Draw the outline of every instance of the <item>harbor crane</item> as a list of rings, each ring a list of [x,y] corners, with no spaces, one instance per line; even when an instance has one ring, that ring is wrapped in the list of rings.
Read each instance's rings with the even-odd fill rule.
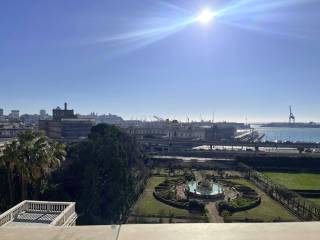
[[[162,118],[157,116],[153,116],[156,120],[160,122],[164,122],[165,120]]]
[[[293,107],[289,106],[289,121],[290,125],[292,122],[294,125],[295,121],[295,116],[293,115],[292,108]]]

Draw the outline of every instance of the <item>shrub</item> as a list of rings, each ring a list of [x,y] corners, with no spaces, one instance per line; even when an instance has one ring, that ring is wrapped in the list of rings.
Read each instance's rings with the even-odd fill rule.
[[[223,201],[218,203],[218,210],[222,215],[222,212],[226,210],[232,213],[242,211],[248,210],[258,206],[261,202],[261,197],[254,199],[238,198],[229,202]]]
[[[232,215],[228,210],[224,210],[221,212],[221,216],[225,218],[226,217],[228,217]]]
[[[189,203],[189,210],[192,211],[197,211],[203,213],[204,213],[205,209],[205,205],[204,204],[200,202],[195,200],[191,200]]]

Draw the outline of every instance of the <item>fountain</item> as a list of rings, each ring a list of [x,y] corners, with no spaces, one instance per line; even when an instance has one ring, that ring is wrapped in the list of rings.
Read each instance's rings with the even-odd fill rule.
[[[194,197],[201,198],[220,198],[224,196],[223,188],[208,177],[202,177],[201,181],[191,181],[187,183],[187,190],[189,195]]]

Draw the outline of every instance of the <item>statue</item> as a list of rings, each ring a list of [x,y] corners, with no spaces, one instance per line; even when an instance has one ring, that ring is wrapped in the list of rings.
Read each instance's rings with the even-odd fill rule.
[[[211,179],[210,175],[204,175],[206,176],[202,176],[202,178],[200,182],[198,182],[198,184],[197,188],[198,188],[200,192],[206,193],[210,193],[212,189],[213,185],[213,181]]]

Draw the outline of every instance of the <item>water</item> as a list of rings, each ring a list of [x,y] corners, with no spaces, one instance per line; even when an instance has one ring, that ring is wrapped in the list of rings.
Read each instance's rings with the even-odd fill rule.
[[[193,193],[195,193],[199,195],[215,195],[221,193],[222,193],[222,189],[220,185],[214,184],[212,185],[212,189],[208,191],[200,191],[197,187],[197,182],[195,181],[193,181],[188,183],[189,191]]]
[[[259,132],[260,135],[265,134],[265,137],[261,140],[268,141],[279,141],[304,142],[320,142],[320,128],[298,128],[276,127],[262,127],[259,125],[251,125],[255,130]]]

